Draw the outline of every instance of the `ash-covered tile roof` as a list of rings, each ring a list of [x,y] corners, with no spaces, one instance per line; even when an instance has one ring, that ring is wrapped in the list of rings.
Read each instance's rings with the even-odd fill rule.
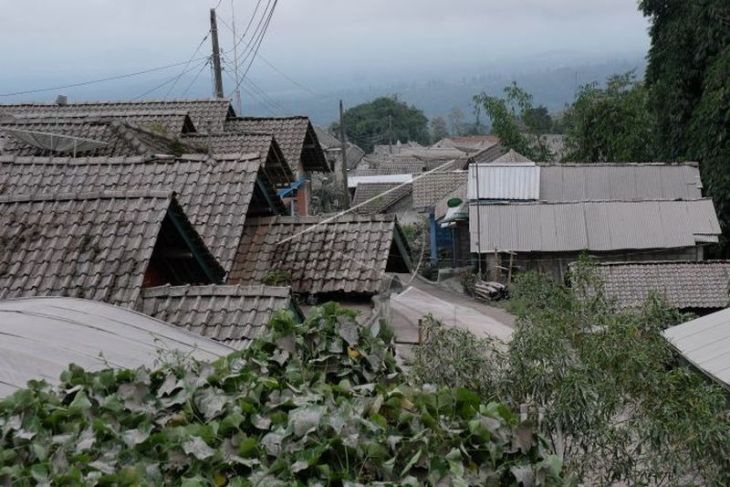
[[[367,156],[360,161],[355,170],[349,171],[348,175],[356,177],[367,176],[404,174],[416,175],[439,168],[441,170],[449,170],[454,169],[461,164],[454,159],[438,159],[426,160],[410,157],[379,157]]]
[[[330,172],[330,168],[327,162],[322,148],[312,125],[308,117],[297,116],[297,117],[268,118],[260,117],[245,117],[226,120],[225,130],[229,132],[242,133],[269,133],[273,134],[282,150],[293,172],[295,172],[300,161],[306,171],[315,171]]]
[[[449,194],[467,183],[467,171],[458,170],[454,171],[439,171],[423,175],[413,181],[414,208],[424,210],[433,207],[442,199]]]
[[[510,163],[529,162],[533,162],[529,158],[512,149],[510,150],[493,161],[493,162],[498,163]]]
[[[78,191],[175,191],[187,216],[210,250],[226,271],[230,271],[241,237],[246,217],[262,205],[263,192],[262,187],[267,190],[270,200],[278,203],[280,213],[286,209],[268,184],[257,185],[257,179],[261,172],[261,159],[256,155],[231,154],[214,158],[201,155],[112,158],[31,158],[0,156],[0,194],[48,194]]]
[[[201,148],[202,152],[210,152],[214,154],[248,153],[256,153],[266,160],[264,169],[271,182],[277,185],[285,185],[296,179],[276,139],[272,134],[256,133],[221,133],[219,134],[189,134],[181,137],[182,142]]]
[[[132,307],[137,299],[168,211],[177,205],[171,192],[118,192],[110,193],[43,194],[38,196],[0,195],[0,299],[27,296],[42,296],[49,295],[75,297],[102,301],[125,307]],[[187,238],[197,238],[190,226]]]
[[[36,115],[54,117],[61,117],[91,115],[99,116],[132,117],[136,118],[148,116],[157,117],[167,114],[172,115],[188,114],[197,132],[210,132],[215,133],[223,131],[226,119],[234,117],[235,114],[228,100],[222,99],[201,99],[197,100],[147,101],[120,101],[69,103],[65,105],[51,104],[24,104],[0,105],[0,119],[3,115],[26,116]]]
[[[730,303],[730,261],[675,262],[667,261],[654,261],[652,262],[626,262],[597,264],[593,269],[597,278],[602,282],[605,295],[610,299],[615,299],[617,305],[622,308],[636,308],[642,306],[651,294],[655,293],[665,299],[670,306],[682,309],[726,308]]]
[[[351,206],[359,205],[373,198],[377,197],[376,199],[354,210],[356,212],[360,214],[371,214],[388,213],[389,209],[413,193],[412,183],[361,183],[357,185]],[[379,196],[387,191],[391,191],[387,194]]]
[[[141,312],[190,331],[223,343],[237,349],[245,348],[251,339],[258,337],[265,328],[275,312],[282,310],[292,310],[297,317],[301,317],[301,312],[292,299],[291,289],[287,287],[208,285],[204,286],[166,286],[144,289],[136,308]]]
[[[93,117],[64,119],[32,118],[19,119],[13,123],[0,123],[0,136],[6,140],[0,149],[0,153],[21,156],[42,156],[63,155],[80,157],[91,156],[124,156],[181,153],[188,152],[177,138],[170,138],[117,119]]]
[[[323,217],[278,217],[257,219],[248,221],[235,263],[228,280],[229,284],[254,284],[263,282],[275,272],[285,277],[295,293],[309,294],[340,293],[370,295],[379,293],[386,281],[386,271],[407,272],[410,266],[409,250],[394,215],[375,215],[367,216],[345,215],[329,222]]]

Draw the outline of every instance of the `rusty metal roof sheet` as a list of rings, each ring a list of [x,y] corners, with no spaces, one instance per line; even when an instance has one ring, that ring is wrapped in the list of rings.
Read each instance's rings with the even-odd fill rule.
[[[541,165],[540,176],[540,197],[541,201],[556,202],[600,200],[615,200],[630,201],[672,199],[698,199],[702,197],[699,167],[695,163],[675,164],[651,163],[587,163],[585,164],[561,164]]]
[[[605,296],[614,300],[620,308],[634,308],[642,306],[651,293],[655,293],[664,298],[669,305],[681,309],[726,308],[730,303],[730,261],[677,262],[673,261],[652,261],[648,262],[633,262],[601,263],[594,266],[595,275],[600,279]]]
[[[380,292],[386,278],[386,271],[407,272],[410,266],[409,251],[394,215],[344,215],[333,221],[326,221],[324,217],[274,217],[248,221],[234,266],[228,280],[229,284],[255,284],[263,282],[273,272],[285,273],[294,292],[308,294],[337,293],[374,294]]]
[[[296,173],[300,161],[305,171],[315,171],[330,172],[331,170],[326,160],[323,149],[320,145],[313,127],[308,117],[299,116],[295,117],[270,118],[254,117],[244,117],[227,120],[224,129],[229,132],[244,133],[256,132],[273,134],[282,150],[292,170]]]
[[[257,197],[257,178],[260,172],[261,160],[257,155],[230,154],[213,159],[203,155],[175,157],[169,156],[117,158],[29,158],[0,156],[0,194],[47,194],[80,191],[156,190],[175,191],[186,214],[211,251],[226,271],[230,271],[241,237],[245,220]],[[270,190],[269,198],[281,204],[277,196]]]
[[[716,242],[721,231],[712,201],[708,199],[688,201],[670,201],[553,203],[471,204],[470,209],[471,252],[500,250],[525,252],[598,251],[692,247],[701,242]],[[475,224],[479,217],[480,225]]]
[[[171,114],[179,114],[183,112],[188,114],[198,132],[208,132],[217,133],[223,131],[226,119],[236,116],[229,101],[224,99],[201,99],[197,100],[141,101],[119,101],[70,103],[66,105],[50,104],[22,104],[0,105],[0,115],[27,116],[38,115],[46,117],[62,117],[92,115],[103,116],[131,117],[158,116],[163,112]]]
[[[706,374],[726,387],[730,389],[730,309],[725,309],[667,329],[662,332],[664,336],[687,360]]]
[[[298,317],[302,315],[292,298],[291,287],[208,285],[206,286],[167,286],[144,289],[137,307],[142,312],[187,330],[223,343],[235,349],[242,349],[254,338],[260,335],[275,312],[282,310],[293,310]]]
[[[51,297],[0,300],[0,398],[24,387],[29,380],[43,380],[56,385],[62,372],[72,363],[91,371],[113,368],[135,368],[143,366],[152,367],[161,358],[171,357],[174,352],[199,360],[211,361],[231,353],[233,349],[133,311],[98,302],[71,298]]]
[[[523,163],[495,163],[476,163],[469,166],[468,190],[467,195],[469,199],[514,200],[538,200],[540,196],[540,167],[531,162]]]
[[[148,192],[114,193],[63,194],[36,196],[0,196],[0,299],[28,296],[59,295],[103,301],[131,308],[137,298],[164,220],[173,201],[172,193]]]

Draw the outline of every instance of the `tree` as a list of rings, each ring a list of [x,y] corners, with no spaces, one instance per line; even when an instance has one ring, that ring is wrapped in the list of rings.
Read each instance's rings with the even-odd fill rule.
[[[474,96],[474,102],[477,109],[482,108],[492,121],[492,133],[498,136],[503,146],[516,151],[533,160],[546,161],[552,160],[554,156],[550,151],[545,140],[542,136],[550,130],[552,122],[544,106],[534,107],[533,102],[533,97],[514,82],[504,89],[505,98],[492,97],[484,93]]]
[[[620,311],[605,296],[590,264],[583,260],[574,270],[571,288],[536,273],[519,274],[513,286],[508,309],[518,316],[515,332],[509,345],[478,339],[466,331],[436,326],[427,322],[424,330],[425,343],[416,349],[411,372],[417,382],[467,387],[480,393],[485,400],[501,399],[516,408],[523,404],[563,459],[567,474],[576,476],[585,485],[728,485],[730,466],[730,429],[726,391],[677,357],[660,332],[665,327],[689,319],[677,311],[667,308],[659,298],[651,297],[640,310]]]
[[[456,107],[451,110],[448,116],[449,120],[449,125],[450,133],[456,136],[465,135],[465,116],[463,112],[460,108]]]
[[[699,0],[690,2],[679,0],[641,0],[640,9],[651,21],[651,41],[646,78],[650,105],[656,121],[658,148],[658,155],[668,160],[696,160],[700,162],[703,179],[707,192],[714,200],[725,235],[725,253],[729,250],[727,244],[730,231],[730,150],[730,93],[727,86],[730,75],[730,4],[725,0]]]
[[[449,136],[450,135],[447,123],[445,119],[441,116],[433,117],[430,123],[431,133],[431,139],[432,143],[438,142],[440,140]]]
[[[426,145],[430,142],[429,121],[421,110],[398,100],[396,96],[378,98],[370,102],[356,106],[345,111],[344,118],[348,139],[359,146],[368,153],[373,151],[374,145],[400,141],[404,142],[413,141]],[[332,130],[339,130],[339,125],[333,124]]]
[[[595,83],[581,87],[575,101],[566,111],[563,122],[566,126],[566,146],[568,152],[564,159],[572,161],[591,162],[645,162],[654,160],[656,154],[654,140],[654,121],[648,107],[648,92],[645,86],[636,80],[633,72],[610,77],[605,88],[601,88]]]

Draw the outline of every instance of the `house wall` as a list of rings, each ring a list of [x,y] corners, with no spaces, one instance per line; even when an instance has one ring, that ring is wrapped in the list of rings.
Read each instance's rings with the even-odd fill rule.
[[[564,281],[570,264],[578,260],[583,252],[535,252],[531,253],[517,253],[512,256],[512,274],[528,271],[535,271],[546,274],[559,281]],[[588,252],[589,256],[603,262],[619,262],[652,260],[659,261],[701,261],[704,256],[704,248],[699,246],[676,249],[632,250],[609,252]],[[484,253],[481,258],[483,275],[486,279],[503,282],[507,280],[510,261],[510,255],[506,253],[490,254]]]

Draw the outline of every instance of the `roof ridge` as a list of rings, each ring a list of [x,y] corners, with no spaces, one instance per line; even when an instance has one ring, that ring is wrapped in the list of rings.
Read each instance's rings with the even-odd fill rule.
[[[230,104],[230,100],[218,98],[203,98],[201,99],[179,99],[161,100],[157,99],[151,100],[92,100],[72,102],[65,105],[60,105],[51,102],[47,103],[31,102],[11,104],[0,104],[0,110],[4,107],[72,107],[77,105],[81,106],[96,105],[133,105],[156,104],[206,103],[226,103]]]
[[[107,199],[174,199],[177,193],[173,191],[145,190],[147,191],[135,190],[128,191],[115,191],[66,193],[34,194],[14,194],[0,195],[0,203],[38,202],[43,201],[61,201]]]
[[[210,297],[227,295],[240,296],[279,297],[291,297],[291,288],[287,287],[267,286],[263,285],[215,284],[207,285],[194,285],[172,286],[168,285],[142,289],[142,298],[179,297],[195,296],[200,297],[210,296]]]

